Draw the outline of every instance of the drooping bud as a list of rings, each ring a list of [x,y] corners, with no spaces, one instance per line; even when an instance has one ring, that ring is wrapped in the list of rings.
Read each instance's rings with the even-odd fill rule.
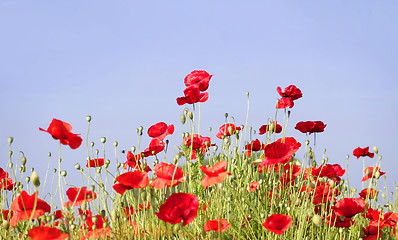
[[[101,138],[101,143],[105,143],[106,142],[106,138],[104,137]]]
[[[27,160],[25,156],[23,156],[21,160],[22,165],[26,165]]]
[[[13,143],[13,137],[9,137],[8,139],[8,143],[11,144]]]
[[[378,149],[376,146],[374,147],[373,148],[374,153],[378,154]]]
[[[78,164],[75,164],[75,168],[78,170],[80,170],[81,167],[80,164],[76,163]]]
[[[91,122],[91,116],[86,116],[86,120],[89,122]]]
[[[192,121],[193,117],[194,117],[192,112],[190,111],[188,111],[188,116]]]
[[[65,170],[61,172],[61,174],[64,178],[65,177],[67,176],[67,172]]]

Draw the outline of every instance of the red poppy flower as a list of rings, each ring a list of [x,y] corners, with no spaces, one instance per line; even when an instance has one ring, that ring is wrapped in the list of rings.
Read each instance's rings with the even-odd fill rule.
[[[184,181],[184,177],[183,172],[180,168],[172,164],[167,164],[163,162],[161,162],[155,166],[155,173],[157,177],[151,182],[150,186],[155,188],[158,189],[162,189],[166,187],[166,186],[173,187]]]
[[[246,145],[245,145],[244,149],[246,150],[246,154],[247,156],[251,156],[252,151],[257,151],[264,150],[266,146],[266,144],[262,144],[258,139],[251,141],[251,143],[250,143]]]
[[[87,164],[86,165],[88,168],[93,167],[100,167],[104,165],[104,158],[100,158],[96,159],[93,159],[87,160]]]
[[[211,138],[209,137],[201,137],[203,136],[197,134],[193,134],[193,137],[192,135],[188,136],[183,139],[183,144],[189,148],[189,150],[192,145],[192,148],[191,159],[195,159],[197,158],[197,154],[199,154],[203,155],[208,150],[210,146],[214,146],[216,145],[211,143]]]
[[[19,223],[17,222],[29,219],[35,219],[43,215],[47,212],[51,212],[51,207],[43,200],[38,198],[38,192],[33,193],[32,195],[28,195],[27,191],[22,191],[13,201],[10,209],[14,212],[10,220],[10,225],[15,226]],[[35,206],[35,201],[36,203],[36,209]]]
[[[139,204],[139,206],[137,210],[135,211],[133,207],[126,207],[125,206],[124,211],[126,215],[126,217],[128,217],[132,216],[134,212],[136,212],[138,213],[139,211],[143,211],[148,209],[150,205],[150,203],[146,201],[144,201],[143,204]]]
[[[184,82],[187,87],[193,85],[198,87],[200,91],[205,91],[208,89],[209,83],[210,80],[213,75],[211,75],[205,71],[203,70],[195,70],[193,71],[185,77]]]
[[[330,226],[342,228],[350,228],[355,223],[354,219],[346,217],[341,217],[332,213],[326,217],[326,224]]]
[[[70,238],[68,237],[70,236],[66,233],[64,233],[60,230],[54,227],[40,226],[38,226],[33,228],[28,232],[28,236],[34,240],[62,240]]]
[[[127,169],[127,166],[131,167],[133,169],[137,170],[144,171],[144,170],[140,162],[140,158],[141,159],[143,154],[139,154],[135,155],[130,151],[128,151],[127,156],[127,160],[124,164],[124,169]],[[151,169],[146,163],[145,165],[145,171],[147,172],[151,171]]]
[[[294,152],[297,152],[301,146],[301,143],[297,142],[293,137],[283,137],[285,138],[281,138],[276,141],[277,142],[279,142],[287,144],[292,146]]]
[[[361,213],[365,211],[366,202],[361,198],[345,198],[340,200],[331,208],[334,210],[334,214],[338,216],[342,216],[350,218],[354,216],[359,213]]]
[[[271,130],[272,129],[271,133],[272,132],[279,133],[282,131],[282,126],[276,123],[278,122],[274,121],[272,124],[264,125],[261,126],[259,130],[259,134],[262,135]]]
[[[258,181],[254,181],[250,183],[249,184],[249,189],[246,189],[247,192],[253,192],[257,190],[258,190],[259,181],[258,183]]]
[[[232,225],[225,219],[216,219],[212,220],[208,220],[204,225],[204,231],[211,231],[224,232]]]
[[[315,205],[321,204],[324,203],[334,203],[336,200],[336,195],[337,197],[340,193],[338,189],[336,188],[331,188],[329,182],[325,183],[321,183],[316,186],[315,189],[311,189],[314,193],[314,195],[312,199],[312,203]]]
[[[310,133],[308,134],[319,132],[323,132],[325,127],[326,127],[326,123],[325,125],[322,121],[309,121],[305,122],[300,122],[296,124],[295,128],[303,133]]]
[[[160,141],[164,140],[165,137],[174,133],[174,126],[173,124],[169,125],[163,122],[160,122],[152,126],[148,129],[148,135],[153,138],[157,138]]]
[[[275,143],[268,144],[265,148],[264,152],[265,158],[259,165],[259,168],[269,165],[281,163],[281,164],[285,164],[290,161],[294,151],[291,145],[279,142],[273,142]]]
[[[362,183],[363,182],[371,178],[377,178],[385,174],[387,172],[381,172],[380,169],[381,171],[380,167],[367,167],[364,171],[365,175],[362,179]]]
[[[223,125],[219,128],[219,132],[216,135],[217,138],[222,139],[223,136],[230,136],[237,133],[237,131],[240,131],[241,129],[241,127],[236,127],[235,124],[228,123]]]
[[[366,198],[371,199],[375,198],[376,196],[377,198],[378,192],[378,191],[372,188],[366,188],[362,190],[359,194],[361,198],[366,200]]]
[[[153,138],[150,143],[148,148],[145,149],[142,153],[144,157],[146,157],[150,156],[155,155],[164,150],[165,146],[165,143],[156,138]]]
[[[279,87],[278,86],[277,90],[279,94],[282,98],[280,99],[279,100],[277,105],[276,108],[281,109],[288,108],[286,107],[292,108],[294,105],[294,100],[296,100],[302,97],[302,94],[300,89],[293,85],[289,85],[291,86],[286,87],[284,92],[281,91],[283,90]]]
[[[324,164],[326,165],[322,165],[317,168],[312,168],[311,174],[316,178],[327,177],[334,180],[339,181],[342,179],[340,177],[344,175],[345,171],[339,164]]]
[[[50,125],[47,130],[41,129],[43,128],[39,128],[39,130],[47,132],[52,135],[53,138],[57,140],[59,139],[62,145],[69,145],[72,149],[76,149],[77,148],[81,145],[82,139],[79,135],[81,134],[75,134],[71,133],[72,127],[69,123],[64,122],[57,119],[53,119]]]
[[[261,225],[264,227],[268,230],[276,234],[281,235],[288,229],[290,228],[292,221],[292,217],[288,215],[278,214],[272,214],[272,215],[268,217],[264,223]]]
[[[97,196],[95,192],[89,191],[88,192],[87,187],[78,188],[76,187],[71,187],[66,191],[69,201],[68,201],[64,203],[64,207],[68,206],[72,207],[81,206],[81,205],[84,201],[89,202],[90,202],[98,197]]]
[[[156,214],[160,220],[173,224],[179,223],[183,220],[183,226],[187,225],[193,221],[197,214],[199,206],[199,202],[197,196],[193,194],[185,193],[175,193],[166,199],[166,201],[160,207],[158,212]]]
[[[127,172],[120,175],[115,179],[120,183],[113,185],[114,190],[120,194],[123,195],[125,191],[136,188],[140,189],[141,188],[145,188],[149,183],[148,173],[146,172],[139,171],[136,171],[132,172]]]
[[[288,184],[290,183],[292,185],[294,184],[294,180],[301,174],[301,168],[295,165],[286,164],[284,167],[284,169],[283,173],[280,177],[280,180],[282,184],[282,187],[284,187]]]
[[[361,238],[364,240],[375,240],[382,239],[382,232],[380,228],[376,226],[372,226],[370,225],[366,227],[367,228],[362,227],[362,231],[364,234],[365,235]]]
[[[375,157],[374,156],[374,153],[370,153],[369,151],[369,147],[363,148],[357,147],[359,148],[357,148],[353,151],[353,155],[357,157],[358,160],[362,155],[363,157],[367,156],[371,158]]]
[[[2,190],[6,190],[10,191],[14,188],[15,184],[16,183],[13,183],[11,178],[8,178],[8,173],[6,172],[0,167],[0,189]]]
[[[205,92],[201,93],[198,86],[192,85],[191,85],[184,90],[184,97],[181,97],[177,98],[177,101],[178,105],[191,104],[198,102],[205,102],[207,101],[209,96],[207,92]]]
[[[232,173],[226,172],[225,166],[226,168],[227,162],[225,161],[219,161],[221,162],[217,162],[214,166],[210,167],[200,166],[200,168],[205,174],[205,175],[201,182],[201,185],[206,189],[210,186],[217,184],[221,182],[229,175]]]
[[[277,87],[277,90],[279,94],[281,97],[290,98],[292,100],[296,100],[302,97],[302,93],[301,90],[294,85],[289,85],[291,86],[286,87],[283,93],[281,87]]]
[[[8,219],[12,217],[13,213],[12,211],[8,210],[6,210],[0,209],[0,214],[4,215],[3,216],[3,219]]]

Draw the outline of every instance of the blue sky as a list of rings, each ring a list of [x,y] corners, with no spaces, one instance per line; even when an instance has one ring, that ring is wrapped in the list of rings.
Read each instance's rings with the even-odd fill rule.
[[[378,146],[382,160],[382,170],[386,170],[390,189],[398,177],[392,170],[397,168],[396,155],[398,140],[397,119],[398,35],[396,29],[398,18],[396,1],[298,1],[153,1],[8,1],[0,0],[0,14],[0,145],[1,167],[5,168],[8,157],[7,137],[14,136],[13,152],[23,151],[28,159],[28,167],[35,167],[40,175],[44,175],[48,161],[47,152],[58,153],[58,144],[48,134],[39,131],[38,127],[47,128],[54,117],[72,124],[75,133],[87,134],[86,116],[90,114],[93,118],[89,141],[94,141],[100,150],[100,137],[108,137],[107,153],[113,152],[113,142],[118,140],[120,162],[124,159],[120,151],[137,145],[136,127],[142,126],[146,129],[153,124],[162,121],[176,126],[176,132],[170,139],[172,145],[180,144],[183,127],[179,121],[183,107],[176,105],[176,98],[183,96],[184,77],[193,70],[205,70],[214,75],[210,82],[208,102],[201,105],[201,134],[208,136],[208,126],[216,129],[224,123],[224,113],[228,112],[239,125],[246,123],[246,91],[250,92],[249,126],[258,129],[268,118],[275,116],[276,88],[294,84],[302,90],[303,98],[297,100],[286,133],[304,143],[306,136],[293,128],[298,121],[320,120],[327,124],[325,132],[317,135],[316,155],[319,160],[325,147],[330,163],[338,163],[346,168],[346,155],[351,154],[349,171],[351,184],[359,188],[363,162],[353,157],[351,152],[357,147]],[[86,150],[83,144],[77,151],[63,146],[62,153],[64,167],[73,177],[75,163],[85,164]],[[144,135],[142,149],[149,143],[149,137]],[[366,164],[373,165],[376,159],[366,159]],[[110,154],[106,156],[113,162],[115,157]],[[50,168],[56,168],[55,157]],[[70,183],[79,185],[71,176]]]

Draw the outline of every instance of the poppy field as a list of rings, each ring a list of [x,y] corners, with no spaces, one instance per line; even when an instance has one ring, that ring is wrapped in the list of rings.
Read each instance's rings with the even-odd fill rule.
[[[268,118],[267,122],[250,127],[247,122],[243,125],[237,125],[232,117],[225,115],[225,122],[217,123],[216,130],[200,131],[200,104],[208,104],[212,75],[203,70],[195,70],[185,77],[183,95],[176,97],[176,103],[183,108],[179,123],[165,123],[160,119],[148,129],[137,128],[138,142],[143,138],[151,140],[143,151],[133,145],[130,151],[119,150],[117,141],[113,143],[115,153],[98,153],[89,139],[91,116],[87,116],[88,133],[75,133],[70,123],[57,119],[49,119],[49,126],[39,126],[37,130],[49,135],[49,141],[59,141],[58,168],[43,177],[28,169],[29,162],[24,155],[13,153],[13,137],[9,138],[9,159],[0,166],[1,215],[0,239],[32,239],[36,240],[55,239],[361,239],[365,240],[386,239],[397,239],[398,205],[394,193],[388,194],[383,179],[387,173],[381,167],[381,157],[376,147],[362,146],[347,154],[357,159],[373,158],[373,166],[363,166],[363,178],[354,180],[362,183],[363,188],[358,190],[350,187],[346,177],[348,173],[346,168],[337,163],[330,162],[324,153],[322,159],[316,158],[314,152],[317,134],[327,134],[327,123],[316,121],[289,122],[290,114],[295,105],[305,100],[302,90],[296,86],[276,87],[275,95],[278,99],[275,109],[274,118]],[[76,162],[75,172],[66,172],[63,168],[62,152],[82,148],[87,147],[86,163]],[[287,128],[293,128],[297,134],[306,134],[306,142],[299,142],[292,136],[286,136]],[[39,192],[37,188],[47,181],[52,181],[52,193]],[[171,144],[167,137],[174,134],[182,134],[180,143]],[[81,178],[81,186],[68,185],[68,178]],[[174,124],[183,124],[187,132],[175,133]],[[304,156],[295,155],[299,149],[304,149]],[[172,159],[168,159],[166,153],[175,151]],[[104,150],[107,140],[104,136],[101,140]],[[49,193],[51,201],[43,199]]]

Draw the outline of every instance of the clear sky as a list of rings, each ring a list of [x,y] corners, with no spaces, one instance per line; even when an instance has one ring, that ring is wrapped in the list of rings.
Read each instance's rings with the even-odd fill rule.
[[[87,132],[86,116],[91,115],[93,120],[89,139],[101,150],[100,137],[107,137],[107,158],[114,162],[113,141],[118,140],[120,162],[125,160],[120,151],[137,145],[136,129],[142,125],[146,131],[152,124],[162,121],[176,126],[175,135],[169,138],[172,146],[181,143],[181,132],[185,130],[179,120],[183,107],[177,105],[176,98],[183,96],[184,77],[193,70],[205,70],[214,75],[210,82],[208,101],[201,106],[201,134],[208,136],[208,127],[213,127],[212,138],[224,121],[224,113],[228,112],[239,125],[245,123],[247,104],[245,91],[250,91],[249,125],[257,129],[275,114],[275,104],[278,97],[276,88],[295,84],[303,93],[303,97],[295,102],[287,133],[304,144],[306,136],[293,128],[298,121],[320,120],[327,124],[325,132],[317,135],[316,155],[320,160],[324,147],[330,163],[339,163],[346,169],[346,154],[350,155],[350,179],[352,185],[359,187],[362,174],[362,161],[351,156],[356,147],[378,146],[389,186],[396,180],[398,135],[397,125],[398,59],[398,1],[236,1],[232,0],[214,1],[12,1],[0,0],[0,166],[4,168],[8,158],[8,136],[14,136],[13,152],[23,151],[28,159],[28,168],[35,167],[40,176],[44,176],[48,161],[48,151],[57,156],[58,144],[49,134],[39,131],[39,127],[46,128],[54,117],[72,124],[74,133],[81,133],[84,139]],[[86,150],[84,145],[73,151],[65,145],[62,149],[63,166],[69,173],[68,182],[79,185],[72,176],[78,176],[73,167],[76,162],[85,165]],[[142,149],[147,147],[150,138],[144,134]],[[366,159],[366,164],[373,165],[376,159]],[[56,156],[51,164],[51,169],[57,167]],[[283,121],[281,112],[277,121]]]

